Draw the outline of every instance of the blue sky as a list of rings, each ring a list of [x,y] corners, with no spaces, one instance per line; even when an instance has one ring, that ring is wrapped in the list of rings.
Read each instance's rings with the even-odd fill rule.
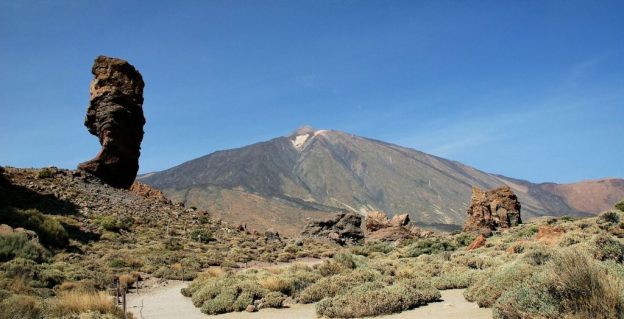
[[[238,147],[287,134],[305,124],[324,129],[335,129],[403,145],[468,164],[482,170],[537,182],[565,182],[606,177],[624,177],[624,18],[623,1],[86,1],[0,0],[0,164],[21,167],[61,166],[69,169],[95,156],[100,146],[83,125],[93,59],[101,54],[124,58],[138,68],[146,81],[144,111],[147,119],[140,163],[142,172],[160,170],[217,150]]]

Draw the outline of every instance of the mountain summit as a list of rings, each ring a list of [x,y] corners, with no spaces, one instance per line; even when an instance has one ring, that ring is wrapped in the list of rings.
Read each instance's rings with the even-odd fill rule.
[[[411,149],[334,130],[318,130],[305,125],[290,135],[236,149],[215,152],[169,169],[142,177],[141,181],[163,190],[171,198],[204,208],[221,218],[261,229],[269,227],[292,233],[298,231],[304,223],[303,219],[338,211],[353,211],[365,215],[371,211],[381,210],[391,214],[408,213],[411,219],[418,223],[446,229],[459,227],[464,222],[472,186],[488,189],[508,185],[518,195],[523,208],[523,216],[530,218],[547,215],[583,215],[596,213],[611,206],[624,195],[624,179],[595,180],[574,184],[535,184],[525,181],[487,173],[465,165]],[[591,206],[583,204],[588,196],[594,199]]]

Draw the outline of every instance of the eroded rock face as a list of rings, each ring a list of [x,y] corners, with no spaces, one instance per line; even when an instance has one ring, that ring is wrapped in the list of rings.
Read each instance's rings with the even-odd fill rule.
[[[488,191],[484,191],[476,187],[472,187],[472,193],[471,204],[467,211],[468,217],[464,225],[464,231],[479,231],[483,233],[501,228],[507,228],[516,226],[522,222],[520,213],[521,209],[521,205],[517,197],[513,192],[510,187],[505,186],[500,188]]]
[[[102,148],[95,158],[87,162],[81,163],[78,168],[93,174],[111,186],[128,189],[134,181],[139,167],[138,162],[145,121],[142,108],[144,83],[141,74],[125,60],[103,56],[98,56],[95,61],[92,70],[94,76],[90,88],[90,100],[85,121],[85,125],[91,134],[98,136]]]
[[[300,235],[303,237],[312,237],[325,238],[336,242],[342,245],[347,244],[352,244],[360,242],[364,237],[361,227],[362,217],[354,213],[341,213],[327,219],[309,222],[304,228]]]
[[[433,233],[429,231],[425,231],[413,224],[410,224],[410,220],[408,214],[395,215],[390,219],[385,212],[375,211],[368,213],[365,223],[365,236],[367,241],[398,241],[407,239],[428,237],[432,235]]]

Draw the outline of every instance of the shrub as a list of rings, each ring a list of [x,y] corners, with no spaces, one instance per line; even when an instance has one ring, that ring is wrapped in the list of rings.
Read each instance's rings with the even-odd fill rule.
[[[574,250],[566,250],[553,257],[542,272],[534,274],[529,280],[513,285],[499,298],[494,306],[494,315],[498,318],[624,318],[624,297],[622,293],[624,286],[621,279],[613,275],[597,262]]]
[[[620,219],[620,218],[619,214],[615,211],[607,211],[600,214],[597,219],[597,223],[602,224],[615,224],[619,223]]]
[[[477,302],[480,307],[489,307],[510,287],[523,281],[535,271],[535,267],[529,265],[518,261],[511,264],[504,265],[495,270],[492,276],[482,277],[464,292],[464,296],[468,301]]]
[[[18,295],[12,295],[4,300],[4,297],[0,303],[0,319],[43,319],[44,317],[43,311],[40,304],[33,297]]]
[[[373,316],[398,312],[439,300],[441,296],[438,290],[433,287],[430,283],[422,280],[406,280],[387,286],[379,282],[366,282],[336,297],[324,299],[317,304],[316,309],[319,316],[345,318]]]
[[[38,262],[42,262],[47,253],[45,250],[28,239],[26,235],[17,233],[0,235],[0,261],[3,262],[10,260],[17,257],[33,260]]]
[[[53,176],[53,172],[49,169],[47,168],[43,168],[37,172],[37,178],[40,179],[45,179],[50,178]]]
[[[275,292],[281,292],[287,294],[290,292],[290,283],[283,278],[274,276],[264,278],[260,279],[259,278],[258,282],[262,287],[270,291]]]
[[[615,205],[614,207],[619,210],[622,211],[624,211],[624,199],[622,200],[616,204]]]
[[[593,242],[595,244],[594,257],[599,260],[614,260],[620,262],[624,261],[624,244],[620,243],[616,238],[603,234],[597,236]]]
[[[122,312],[115,304],[113,298],[104,292],[87,293],[80,291],[66,291],[61,293],[51,301],[50,313],[54,316],[62,317],[63,315],[80,314],[89,311],[93,311],[105,314],[115,314],[120,316],[124,314]]]
[[[227,277],[215,281],[199,290],[192,298],[193,303],[197,306],[201,305],[201,312],[212,315],[235,311],[242,311],[249,305],[253,304],[257,300],[261,300],[264,296],[268,294],[268,291],[262,288],[255,282],[251,280],[241,280],[238,278]]]
[[[466,288],[478,279],[480,275],[485,272],[467,268],[461,269],[451,272],[446,272],[438,277],[431,278],[432,285],[436,288],[442,290],[451,289],[461,289]]]
[[[470,245],[475,239],[476,235],[472,233],[461,233],[455,237],[455,241],[457,245],[457,246],[461,247]]]
[[[266,294],[260,301],[259,308],[281,308],[286,298],[282,293],[277,292],[273,291]]]
[[[457,248],[455,244],[443,238],[425,238],[417,241],[405,247],[406,255],[408,257],[417,257],[424,254],[436,254],[445,251],[452,251]]]
[[[538,246],[526,252],[524,256],[524,260],[529,264],[535,266],[540,266],[546,264],[546,262],[550,260],[552,256],[552,252],[546,248],[541,246]]]
[[[133,224],[134,224],[134,220],[130,217],[125,217],[118,219],[112,216],[105,216],[99,219],[99,223],[102,229],[113,232],[118,232],[121,230],[130,230]]]
[[[355,246],[350,249],[351,253],[356,255],[369,256],[373,253],[381,253],[386,254],[390,252],[394,249],[390,243],[380,242],[376,242],[370,243],[366,243],[362,245]]]
[[[60,222],[55,217],[42,214],[42,213],[35,209],[24,210],[9,208],[3,208],[0,212],[0,223],[5,223],[13,227],[22,227],[34,231],[38,234],[40,242],[45,246],[64,247],[69,243],[69,236],[66,230]]]
[[[202,243],[208,243],[215,240],[213,237],[212,233],[208,230],[204,229],[195,229],[190,233],[189,237],[193,240]]]
[[[179,239],[172,237],[167,239],[163,242],[165,249],[172,251],[177,251],[183,249],[183,246]]]
[[[357,269],[348,273],[323,278],[302,291],[300,297],[300,302],[305,303],[310,303],[315,302],[327,297],[332,297],[364,283],[379,280],[381,276],[378,272],[367,269]]]

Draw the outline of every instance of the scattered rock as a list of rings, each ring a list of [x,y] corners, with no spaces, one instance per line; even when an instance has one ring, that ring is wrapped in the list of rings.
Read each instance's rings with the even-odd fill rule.
[[[397,215],[393,216],[391,220],[390,219],[390,224],[397,227],[406,226],[408,225],[410,221],[409,216],[408,214],[399,214],[401,215]]]
[[[303,237],[311,237],[326,238],[342,245],[347,244],[359,243],[364,237],[361,227],[362,217],[354,213],[341,213],[323,220],[312,221],[306,224],[303,230],[300,234]]]
[[[565,232],[563,229],[550,227],[551,226],[540,226],[537,233],[535,237],[536,240],[543,242],[549,245],[554,245],[558,243]]]
[[[125,60],[103,56],[98,56],[92,68],[93,78],[90,88],[90,101],[85,120],[85,125],[90,133],[98,137],[102,148],[95,158],[79,165],[79,169],[86,171],[96,176],[106,183],[114,187],[129,189],[133,183],[139,168],[138,161],[140,153],[140,145],[143,138],[143,128],[145,121],[142,108],[144,83],[141,74]]]
[[[21,234],[25,235],[26,238],[34,243],[39,244],[39,238],[36,232],[32,231],[33,230],[28,230],[21,227],[14,228],[8,225],[4,224],[0,224],[0,235]]]
[[[253,305],[248,305],[245,310],[245,311],[250,313],[252,312],[256,312],[257,310],[255,306]]]
[[[142,196],[148,198],[154,199],[163,203],[172,203],[160,190],[155,189],[150,186],[137,181],[135,181],[130,188],[130,192],[136,195]]]
[[[367,214],[365,224],[365,229],[369,232],[373,232],[383,228],[386,228],[391,226],[388,218],[386,213],[379,211],[372,211]]]
[[[475,240],[465,249],[468,250],[473,250],[484,246],[486,242],[486,236],[485,236],[482,234],[479,235],[479,236],[475,238]]]
[[[467,211],[468,217],[464,225],[464,231],[496,230],[500,228],[509,228],[522,223],[520,214],[521,206],[516,195],[513,192],[510,187],[506,186],[488,191],[484,191],[476,187],[472,187],[472,193],[471,204]]]
[[[406,239],[428,237],[432,232],[424,231],[411,223],[408,214],[395,215],[392,219],[389,219],[386,213],[379,211],[375,211],[368,213],[365,223],[365,236],[367,241],[375,240],[380,241],[397,241]]]

